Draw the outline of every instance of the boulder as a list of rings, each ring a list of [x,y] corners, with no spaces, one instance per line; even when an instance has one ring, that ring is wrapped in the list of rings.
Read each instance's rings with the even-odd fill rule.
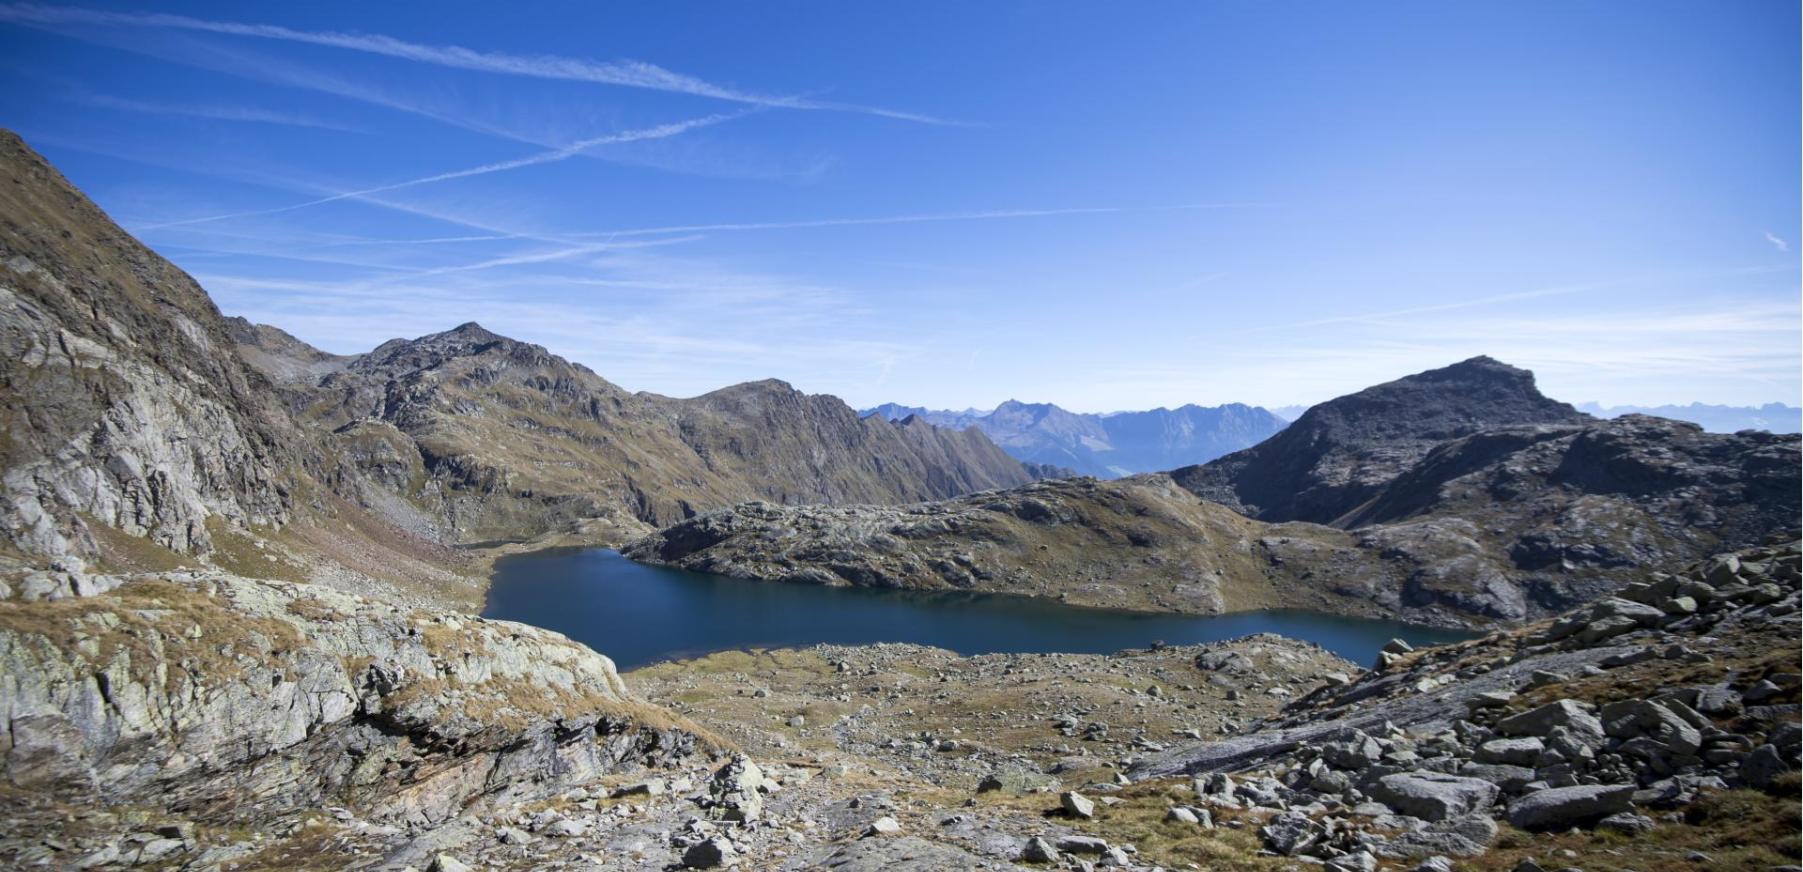
[[[719,868],[735,861],[738,855],[732,843],[723,837],[716,836],[697,843],[689,847],[683,854],[682,861],[685,868],[705,869]]]
[[[1600,745],[1605,736],[1603,724],[1584,704],[1568,699],[1563,699],[1505,718],[1495,723],[1495,731],[1502,736],[1548,736],[1555,727],[1564,727],[1580,737],[1591,740],[1593,744]]]
[[[1382,856],[1394,859],[1403,859],[1435,855],[1447,855],[1465,857],[1476,856],[1484,852],[1497,836],[1499,826],[1486,812],[1431,823],[1421,828],[1401,833],[1380,846],[1376,851]]]
[[[1507,764],[1521,766],[1533,766],[1545,749],[1544,742],[1538,737],[1528,737],[1495,739],[1484,743],[1477,748],[1473,758],[1481,763]]]
[[[1581,785],[1544,789],[1518,798],[1508,807],[1508,822],[1518,828],[1531,830],[1567,827],[1594,821],[1629,810],[1636,788],[1632,785]]]
[[[1400,813],[1431,821],[1437,821],[1488,809],[1496,800],[1500,791],[1497,786],[1482,780],[1423,770],[1393,774],[1380,777],[1365,792],[1373,799],[1386,805]]]
[[[1023,846],[1020,856],[1021,861],[1039,863],[1056,863],[1060,858],[1060,853],[1052,844],[1042,837],[1031,837]]]
[[[1104,839],[1092,836],[1074,835],[1068,835],[1059,838],[1056,845],[1057,850],[1069,853],[1092,854],[1103,854],[1109,847]]]
[[[1018,795],[1046,791],[1058,786],[1058,778],[1042,773],[1016,769],[994,771],[985,777],[977,784],[977,792],[982,793],[996,791]]]
[[[1290,856],[1303,851],[1320,841],[1326,835],[1324,827],[1300,811],[1286,811],[1272,817],[1258,832],[1266,848],[1282,856]]]
[[[1382,748],[1376,740],[1363,732],[1354,731],[1349,736],[1322,744],[1319,749],[1322,759],[1336,768],[1348,770],[1361,771],[1380,760],[1383,754]]]
[[[1768,743],[1760,746],[1743,758],[1739,766],[1740,777],[1748,784],[1759,789],[1768,789],[1778,777],[1789,771],[1790,767],[1781,754],[1776,745]]]
[[[1060,795],[1060,804],[1065,814],[1071,817],[1086,819],[1093,818],[1095,811],[1095,802],[1074,791],[1067,791]]]
[[[1599,714],[1607,736],[1626,740],[1644,737],[1655,741],[1673,755],[1694,755],[1702,746],[1702,736],[1699,730],[1673,708],[1683,704],[1674,701],[1667,703],[1644,700],[1627,700],[1605,705]]]
[[[1650,831],[1656,826],[1651,818],[1629,812],[1622,812],[1607,816],[1596,823],[1596,829],[1615,832],[1631,836]]]

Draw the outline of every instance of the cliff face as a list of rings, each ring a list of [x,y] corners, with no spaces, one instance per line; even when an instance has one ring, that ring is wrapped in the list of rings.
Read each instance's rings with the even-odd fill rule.
[[[9,550],[42,555],[91,554],[97,549],[90,524],[101,524],[180,552],[206,552],[211,546],[205,519],[216,514],[242,526],[273,528],[289,520],[295,474],[303,448],[282,414],[268,402],[266,385],[241,365],[222,317],[192,279],[132,239],[11,132],[0,131],[0,392],[5,396],[0,454],[5,496],[0,532]]]
[[[445,569],[458,559],[346,501],[424,477],[416,443],[382,420],[336,435],[296,422],[290,409],[309,410],[312,379],[345,375],[353,361],[316,352],[283,333],[223,319],[193,280],[130,238],[16,137],[0,133],[0,459],[0,776],[11,825],[49,807],[147,807],[191,820],[252,827],[337,804],[388,823],[438,825],[483,797],[532,797],[618,769],[667,765],[698,747],[696,735],[671,714],[633,699],[607,659],[554,633],[409,606],[468,582]],[[374,401],[403,423],[417,420],[404,383]],[[282,390],[240,358],[239,341],[253,347]],[[62,851],[7,834],[0,852]],[[433,517],[372,501],[378,512],[438,524]],[[156,851],[140,840],[124,862],[154,863]],[[117,845],[87,862],[84,867],[120,861]],[[506,424],[524,429],[533,420],[509,415]]]

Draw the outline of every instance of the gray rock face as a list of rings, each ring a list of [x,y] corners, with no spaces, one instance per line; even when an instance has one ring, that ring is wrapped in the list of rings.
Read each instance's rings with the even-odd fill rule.
[[[1528,830],[1567,827],[1595,821],[1628,810],[1636,789],[1633,785],[1585,785],[1544,789],[1528,794],[1511,802],[1508,812],[1508,821],[1516,827]]]
[[[709,869],[725,866],[737,860],[737,851],[727,838],[715,836],[701,841],[689,847],[683,854],[682,863],[686,868]]]
[[[1475,759],[1481,763],[1509,764],[1519,766],[1533,766],[1545,749],[1543,742],[1537,737],[1532,736],[1524,738],[1492,740],[1481,745],[1476,750]]]
[[[1749,784],[1762,789],[1770,787],[1777,778],[1793,768],[1783,757],[1776,745],[1768,743],[1757,748],[1742,761],[1739,768],[1741,776]]]
[[[609,660],[556,634],[516,624],[411,612],[309,585],[263,582],[211,574],[144,578],[93,598],[12,607],[41,613],[37,624],[0,623],[0,718],[11,724],[8,741],[0,744],[0,770],[12,787],[112,803],[153,803],[200,818],[238,819],[331,803],[367,808],[380,819],[429,824],[445,819],[472,797],[530,786],[537,790],[625,768],[665,763],[694,749],[693,734],[643,721],[656,713],[629,694]]]
[[[814,867],[834,870],[838,872],[940,872],[944,870],[989,868],[1019,870],[1023,867],[986,859],[953,846],[932,842],[916,837],[859,840],[834,852]]]
[[[1443,820],[1485,810],[1494,804],[1499,794],[1498,786],[1482,780],[1426,771],[1417,771],[1382,776],[1366,790],[1367,795],[1401,813],[1431,821]]]
[[[1498,826],[1488,813],[1480,813],[1434,822],[1425,827],[1405,832],[1379,846],[1378,853],[1385,857],[1398,859],[1444,855],[1468,857],[1483,853],[1496,838]]]

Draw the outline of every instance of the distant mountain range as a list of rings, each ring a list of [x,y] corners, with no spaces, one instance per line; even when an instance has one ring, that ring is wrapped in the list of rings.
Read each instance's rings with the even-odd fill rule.
[[[1594,402],[1577,404],[1579,410],[1598,417],[1611,418],[1629,414],[1643,414],[1696,423],[1711,432],[1730,433],[1745,430],[1764,430],[1776,433],[1803,433],[1803,408],[1771,402],[1759,407],[1717,405],[1694,402],[1686,405],[1604,407]]]
[[[914,417],[943,428],[980,430],[1010,455],[1023,462],[1065,468],[1081,474],[1107,478],[1171,469],[1204,462],[1253,445],[1284,428],[1287,421],[1265,409],[1236,403],[1208,408],[1194,405],[1105,414],[1075,413],[1048,403],[1024,403],[1012,399],[987,412],[975,409],[960,411],[935,410],[889,403],[860,411],[860,416],[879,416],[894,422]]]

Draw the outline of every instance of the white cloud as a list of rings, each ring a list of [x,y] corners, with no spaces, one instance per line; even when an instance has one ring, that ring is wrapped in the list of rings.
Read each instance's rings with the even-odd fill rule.
[[[986,220],[1163,211],[1247,208],[1263,205],[1254,203],[1221,203],[1217,204],[1191,204],[1168,206],[1124,207],[1111,206],[1040,209],[1007,209],[851,218],[835,218],[766,222],[747,222],[676,225],[593,232],[579,235],[598,236],[628,236],[679,233],[821,228],[830,227]]]
[[[1789,250],[1788,242],[1769,231],[1764,232],[1764,238],[1778,250],[1784,252]]]

